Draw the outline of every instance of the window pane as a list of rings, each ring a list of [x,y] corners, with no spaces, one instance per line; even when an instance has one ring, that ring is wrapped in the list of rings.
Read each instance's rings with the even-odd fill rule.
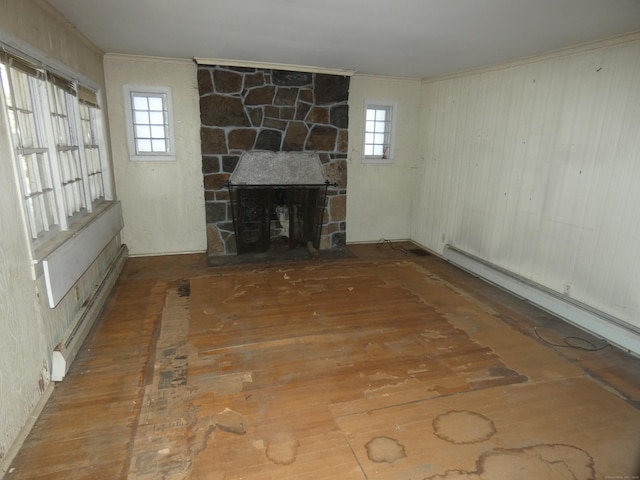
[[[160,97],[150,97],[148,98],[149,104],[149,109],[155,111],[163,111],[164,109],[163,99]]]
[[[146,139],[138,139],[137,142],[137,148],[139,152],[151,152],[151,141]]]
[[[134,94],[133,99],[133,109],[138,110],[148,110],[148,102],[146,97],[140,96],[135,96]]]
[[[139,138],[150,138],[151,136],[151,130],[149,126],[145,125],[138,125],[135,127],[136,133],[136,137]]]
[[[135,113],[134,122],[137,124],[144,124],[146,125],[150,123],[149,120],[149,116],[148,112],[146,112],[136,111]]]
[[[37,238],[40,233],[44,230],[43,218],[40,211],[40,207],[39,202],[33,198],[28,198],[27,203],[28,216],[29,216],[32,222],[32,237]]]
[[[154,125],[164,125],[165,121],[164,113],[162,112],[150,112],[150,123]]]
[[[373,146],[373,155],[378,156],[382,156],[383,152],[383,149],[382,145],[377,145]]]
[[[151,138],[156,139],[165,139],[165,130],[164,126],[152,126],[151,129]]]
[[[373,143],[380,145],[384,144],[384,139],[385,135],[376,133],[375,136],[374,142]]]
[[[55,199],[53,190],[48,190],[50,191],[45,192],[45,197],[44,197],[46,220],[47,225],[51,226],[55,224],[55,218],[54,214],[55,204]]]
[[[96,200],[104,197],[104,193],[103,182],[101,173],[96,173],[90,177],[90,185],[92,200]]]
[[[375,113],[376,113],[375,109],[367,109],[366,116],[366,120],[369,121],[375,120]]]
[[[375,127],[375,122],[373,121],[367,121],[366,124],[366,131],[369,132],[373,132]]]
[[[17,116],[18,120],[18,126],[17,131],[21,146],[27,148],[40,146],[40,142],[38,140],[36,132],[34,116],[32,112],[20,111]]]
[[[25,192],[23,193],[27,196],[30,196],[34,190],[32,186],[32,176],[30,166],[30,161],[28,155],[21,158],[22,162],[23,182]]]
[[[377,110],[376,111],[376,121],[385,121],[386,117],[386,111],[381,109]]]
[[[87,159],[87,169],[90,175],[92,174],[100,172],[100,167],[98,151],[96,148],[91,148],[85,150],[85,155]]]
[[[366,156],[372,156],[373,154],[373,145],[367,144],[365,147],[364,151]]]
[[[154,140],[156,139],[152,140],[153,150],[155,152],[166,152],[166,143],[164,139],[162,140]]]

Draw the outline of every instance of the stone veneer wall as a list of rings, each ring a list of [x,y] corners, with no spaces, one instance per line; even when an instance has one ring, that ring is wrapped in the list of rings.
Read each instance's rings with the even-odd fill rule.
[[[216,66],[198,66],[198,83],[200,99],[202,159],[204,182],[207,230],[207,256],[236,254],[236,246],[229,194],[225,185],[236,167],[241,153],[252,150],[275,151],[304,151],[319,153],[326,178],[339,187],[329,187],[320,245],[321,250],[345,246],[346,237],[347,152],[348,148],[348,94],[350,78],[342,76],[263,69]]]

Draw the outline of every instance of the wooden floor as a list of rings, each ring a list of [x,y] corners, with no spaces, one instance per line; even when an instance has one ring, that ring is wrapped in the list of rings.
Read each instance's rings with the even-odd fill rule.
[[[102,317],[63,381],[59,384],[12,465],[6,479],[333,479],[638,478],[640,462],[640,361],[463,272],[432,255],[417,255],[412,244],[350,246],[353,258],[206,268],[203,255],[129,259]]]

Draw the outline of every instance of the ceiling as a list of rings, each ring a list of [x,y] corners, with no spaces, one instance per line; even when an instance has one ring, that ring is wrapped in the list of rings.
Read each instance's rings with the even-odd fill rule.
[[[107,53],[183,58],[199,57],[353,70],[365,74],[416,77],[433,77],[510,61],[640,30],[640,0],[243,0],[47,0],[97,46]]]

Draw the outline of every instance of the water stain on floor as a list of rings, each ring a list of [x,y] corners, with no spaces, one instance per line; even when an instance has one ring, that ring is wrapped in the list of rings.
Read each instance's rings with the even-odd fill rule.
[[[295,462],[298,452],[299,442],[290,432],[282,432],[275,435],[267,441],[267,446],[265,454],[268,459],[273,463],[279,465],[289,465]]]
[[[514,449],[496,449],[484,453],[478,458],[476,471],[451,470],[442,475],[438,475],[427,477],[423,480],[481,480],[485,479],[500,480],[511,480],[517,478],[543,480],[595,480],[594,462],[590,455],[582,449],[570,445],[554,444],[541,444],[529,447]]]
[[[436,436],[450,443],[457,444],[471,444],[485,441],[492,437],[496,432],[494,424],[490,419],[476,412],[468,411],[460,411],[452,410],[436,417],[433,422],[433,431]]]
[[[405,447],[395,439],[384,436],[374,438],[369,442],[365,446],[368,458],[372,461],[378,463],[393,463],[401,459],[406,457]]]

